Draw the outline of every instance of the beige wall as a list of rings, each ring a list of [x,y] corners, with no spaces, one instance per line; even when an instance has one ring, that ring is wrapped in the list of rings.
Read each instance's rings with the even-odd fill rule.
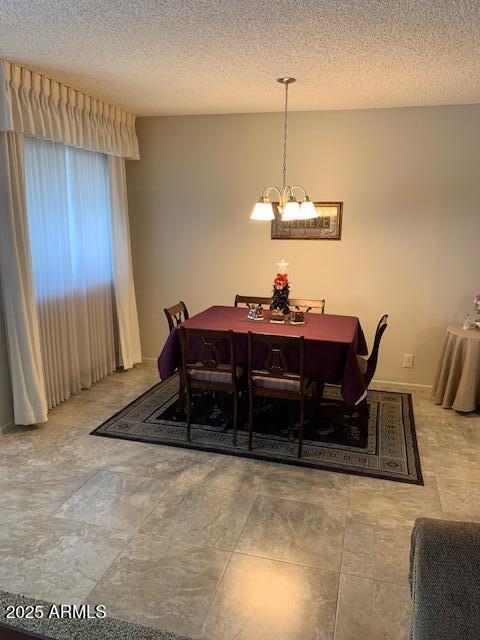
[[[326,297],[328,313],[359,315],[369,342],[379,317],[388,311],[390,320],[377,373],[377,379],[427,384],[432,382],[445,324],[462,321],[464,312],[471,309],[473,294],[479,289],[480,187],[480,106],[451,107],[291,113],[289,133],[289,182],[304,184],[312,199],[344,201],[343,237],[340,242],[312,241],[271,241],[269,224],[249,221],[249,213],[263,186],[280,183],[282,160],[282,115],[276,114],[142,118],[137,121],[142,159],[128,163],[128,184],[135,273],[144,357],[156,357],[167,335],[162,308],[183,298],[193,313],[213,304],[231,304],[236,293],[269,294],[276,262],[284,256],[290,263],[291,290],[295,296]],[[402,369],[403,353],[415,354],[414,369]]]

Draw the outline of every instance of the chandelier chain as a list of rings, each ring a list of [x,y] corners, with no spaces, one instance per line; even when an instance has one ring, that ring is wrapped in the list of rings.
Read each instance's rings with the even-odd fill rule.
[[[287,120],[288,116],[288,83],[285,83],[285,95],[284,118],[284,137],[283,160],[283,188],[284,190],[286,185],[287,163],[287,132],[288,124]]]
[[[303,221],[318,218],[319,214],[314,203],[309,198],[304,188],[297,184],[291,186],[287,185],[287,163],[288,141],[288,110],[289,84],[294,83],[296,79],[290,76],[277,77],[277,82],[283,84],[285,88],[284,101],[283,153],[283,189],[273,185],[264,188],[259,199],[254,208],[250,217],[255,220],[273,221],[277,219],[286,222],[297,220]],[[272,192],[278,198],[278,202],[270,200]],[[295,196],[300,191],[300,197]]]

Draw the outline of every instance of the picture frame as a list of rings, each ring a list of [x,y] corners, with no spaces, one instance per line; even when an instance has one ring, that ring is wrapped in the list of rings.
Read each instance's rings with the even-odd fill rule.
[[[320,216],[314,219],[285,222],[281,221],[281,215],[278,208],[278,203],[272,203],[275,214],[275,218],[271,224],[271,240],[341,240],[342,224],[343,202],[320,202],[314,201],[315,209],[320,212]]]

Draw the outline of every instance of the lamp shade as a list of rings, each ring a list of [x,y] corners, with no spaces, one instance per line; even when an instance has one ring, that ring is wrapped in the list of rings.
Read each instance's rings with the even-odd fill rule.
[[[319,216],[319,214],[316,209],[314,203],[309,200],[310,199],[305,199],[300,206],[300,210],[299,219],[304,220],[313,219]]]
[[[298,220],[300,215],[300,204],[294,199],[290,198],[286,203],[283,208],[282,221],[289,221]]]
[[[272,221],[275,217],[273,209],[271,202],[260,199],[254,207],[250,217],[252,220],[263,221]]]

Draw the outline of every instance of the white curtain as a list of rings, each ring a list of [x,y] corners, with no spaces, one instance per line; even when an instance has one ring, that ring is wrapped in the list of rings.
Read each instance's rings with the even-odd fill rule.
[[[112,155],[134,159],[139,159],[138,141],[135,130],[135,117],[123,109],[98,100],[38,73],[31,71],[20,65],[4,60],[0,60],[0,131],[16,131],[38,138],[46,139],[85,149],[103,152]]]
[[[141,352],[140,337],[133,274],[128,213],[125,162],[123,158],[108,156],[110,204],[112,231],[113,261],[115,299],[118,322],[119,354],[119,363],[125,368],[130,368],[136,363],[141,362]]]
[[[113,283],[111,229],[107,157],[102,154],[76,149],[59,144],[30,138],[25,142],[25,160],[27,207],[42,355],[44,369],[48,407],[53,407],[112,372],[116,367],[113,310]]]
[[[141,361],[139,333],[131,260],[124,158],[139,158],[134,116],[120,108],[109,105],[16,64],[0,60],[0,267],[16,424],[33,424],[47,420],[47,410],[112,371],[118,363],[128,368]],[[30,136],[26,143],[26,167],[24,153],[24,134]]]
[[[33,424],[47,421],[47,406],[41,354],[37,313],[35,297],[25,195],[23,135],[12,132],[0,132],[0,274],[2,281],[5,320],[13,394],[15,420],[17,424]]]

